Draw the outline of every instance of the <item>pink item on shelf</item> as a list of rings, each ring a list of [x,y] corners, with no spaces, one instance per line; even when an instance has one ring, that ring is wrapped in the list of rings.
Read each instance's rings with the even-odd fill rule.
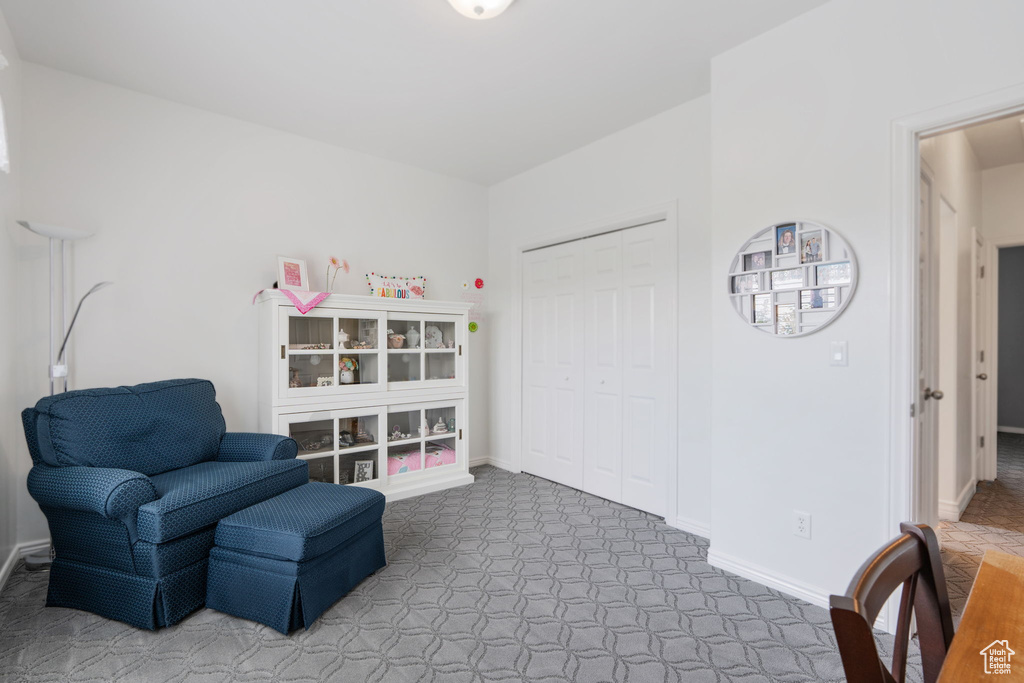
[[[388,455],[388,475],[394,475],[421,469],[421,461],[420,454],[417,450],[416,452],[407,453],[400,455]]]
[[[274,290],[280,292],[290,299],[293,304],[300,313],[304,315],[314,308],[329,296],[330,292],[315,292],[291,290]],[[255,303],[256,299],[265,290],[261,290],[253,296],[253,303]]]
[[[432,452],[428,450],[426,457],[426,468],[430,468],[445,465],[454,464],[456,461],[456,452],[452,449],[448,447],[443,447],[438,451]]]

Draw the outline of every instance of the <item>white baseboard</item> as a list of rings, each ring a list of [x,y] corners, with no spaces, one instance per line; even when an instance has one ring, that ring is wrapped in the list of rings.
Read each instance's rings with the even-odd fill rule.
[[[488,465],[492,464],[491,459],[487,456],[480,456],[482,457],[470,458],[468,465],[472,468],[484,465]]]
[[[697,536],[710,539],[711,535],[711,529],[709,524],[688,518],[677,517],[674,522],[666,518],[666,524],[672,527]]]
[[[1001,426],[997,426],[997,432],[1001,432],[1017,434],[1024,434],[1024,428],[1019,427]]]
[[[753,581],[826,609],[829,607],[829,592],[822,589],[788,577],[778,575],[765,568],[716,551],[712,547],[708,553],[708,561],[712,566]]]
[[[12,548],[9,555],[0,568],[0,591],[1,593],[14,567],[18,560],[37,552],[44,551],[49,552],[50,542],[49,538],[43,540],[31,541],[16,545]]]
[[[969,504],[975,493],[977,488],[976,482],[968,482],[960,493],[955,501],[943,500],[940,499],[938,509],[939,520],[958,522]]]

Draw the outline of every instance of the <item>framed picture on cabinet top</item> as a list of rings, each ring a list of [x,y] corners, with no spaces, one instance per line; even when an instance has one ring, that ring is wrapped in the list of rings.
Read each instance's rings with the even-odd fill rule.
[[[743,271],[762,270],[771,267],[771,251],[761,251],[743,255]]]
[[[796,254],[798,246],[796,236],[796,224],[781,225],[776,227],[776,255]]]
[[[280,256],[278,258],[278,289],[284,290],[309,291],[309,284],[306,264],[304,260]]]

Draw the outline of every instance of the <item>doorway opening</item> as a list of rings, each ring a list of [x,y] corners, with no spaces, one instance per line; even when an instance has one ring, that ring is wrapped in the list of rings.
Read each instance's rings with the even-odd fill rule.
[[[1024,111],[1018,109],[992,117],[918,135],[919,186],[918,201],[917,383],[914,407],[917,503],[915,518],[936,526],[943,548],[954,613],[962,609],[985,548],[994,546],[1009,553],[1024,555],[1024,502],[1024,357],[1015,352],[1024,329],[1024,244]]]

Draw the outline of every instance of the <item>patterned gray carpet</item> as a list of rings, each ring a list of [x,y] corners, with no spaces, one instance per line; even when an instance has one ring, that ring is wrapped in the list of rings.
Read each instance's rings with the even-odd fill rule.
[[[943,560],[955,622],[962,612],[985,550],[992,549],[1024,557],[1024,435],[999,433],[997,448],[997,477],[996,481],[979,483],[975,495],[964,512],[960,522],[941,522],[937,531],[942,547]]]
[[[652,516],[527,475],[482,466],[471,486],[389,504],[384,518],[389,565],[332,608],[308,631],[285,637],[263,626],[204,609],[171,628],[151,633],[78,611],[43,607],[47,575],[17,568],[0,598],[0,678],[5,681],[144,681],[148,682],[295,681],[476,681],[681,682],[842,681],[841,667],[826,611],[710,567],[706,562],[707,541],[670,528]],[[909,680],[921,680],[914,666]],[[879,637],[886,651],[892,642]]]

